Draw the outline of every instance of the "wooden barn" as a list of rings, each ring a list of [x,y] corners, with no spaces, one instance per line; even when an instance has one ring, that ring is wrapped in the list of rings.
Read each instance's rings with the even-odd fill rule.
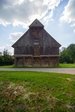
[[[57,67],[59,63],[59,48],[61,45],[47,32],[44,28],[43,24],[41,23],[40,22],[40,21],[36,19],[37,20],[34,20],[32,24],[29,27],[29,28],[26,33],[23,34],[19,40],[15,42],[12,46],[14,49],[14,54],[15,62],[14,62],[16,66],[26,66],[41,67]]]

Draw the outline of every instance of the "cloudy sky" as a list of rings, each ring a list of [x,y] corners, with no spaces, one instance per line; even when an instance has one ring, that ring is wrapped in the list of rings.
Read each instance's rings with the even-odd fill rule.
[[[69,44],[74,43],[75,43],[75,0],[0,0],[0,52],[4,49],[8,49],[9,51],[9,52],[13,53],[13,48],[11,47],[14,42],[27,30],[29,25],[33,22],[33,20],[37,18],[38,19],[44,24],[46,30],[63,46],[61,47],[67,47]]]

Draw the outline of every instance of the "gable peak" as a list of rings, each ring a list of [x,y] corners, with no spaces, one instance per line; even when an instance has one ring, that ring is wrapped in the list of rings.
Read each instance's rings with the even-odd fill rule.
[[[35,19],[31,24],[29,27],[31,28],[32,27],[44,27],[44,25],[37,19]]]

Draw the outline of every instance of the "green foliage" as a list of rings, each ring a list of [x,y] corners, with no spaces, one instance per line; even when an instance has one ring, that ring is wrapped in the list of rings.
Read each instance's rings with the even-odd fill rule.
[[[67,49],[67,48],[63,50],[60,54],[60,63],[73,63],[72,58],[71,58]]]
[[[67,48],[68,52],[68,53],[74,64],[75,62],[75,44],[72,44]]]
[[[75,44],[72,44],[70,45],[66,48],[60,53],[60,63],[75,63]]]
[[[4,50],[3,53],[4,54],[0,56],[0,66],[3,65],[9,65],[13,64],[13,59],[11,55],[8,54],[10,53],[6,50]]]

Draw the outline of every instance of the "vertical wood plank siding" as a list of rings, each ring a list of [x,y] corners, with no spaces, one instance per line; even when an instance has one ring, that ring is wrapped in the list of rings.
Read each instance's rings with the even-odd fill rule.
[[[35,66],[39,67],[37,66],[46,67],[57,67],[59,63],[59,47],[61,46],[49,33],[45,30],[43,25],[36,19],[29,27],[28,31],[21,36],[21,38],[15,43],[14,43],[12,47],[14,48],[14,56],[15,60],[14,64],[17,66]],[[29,56],[30,55],[32,56]]]

